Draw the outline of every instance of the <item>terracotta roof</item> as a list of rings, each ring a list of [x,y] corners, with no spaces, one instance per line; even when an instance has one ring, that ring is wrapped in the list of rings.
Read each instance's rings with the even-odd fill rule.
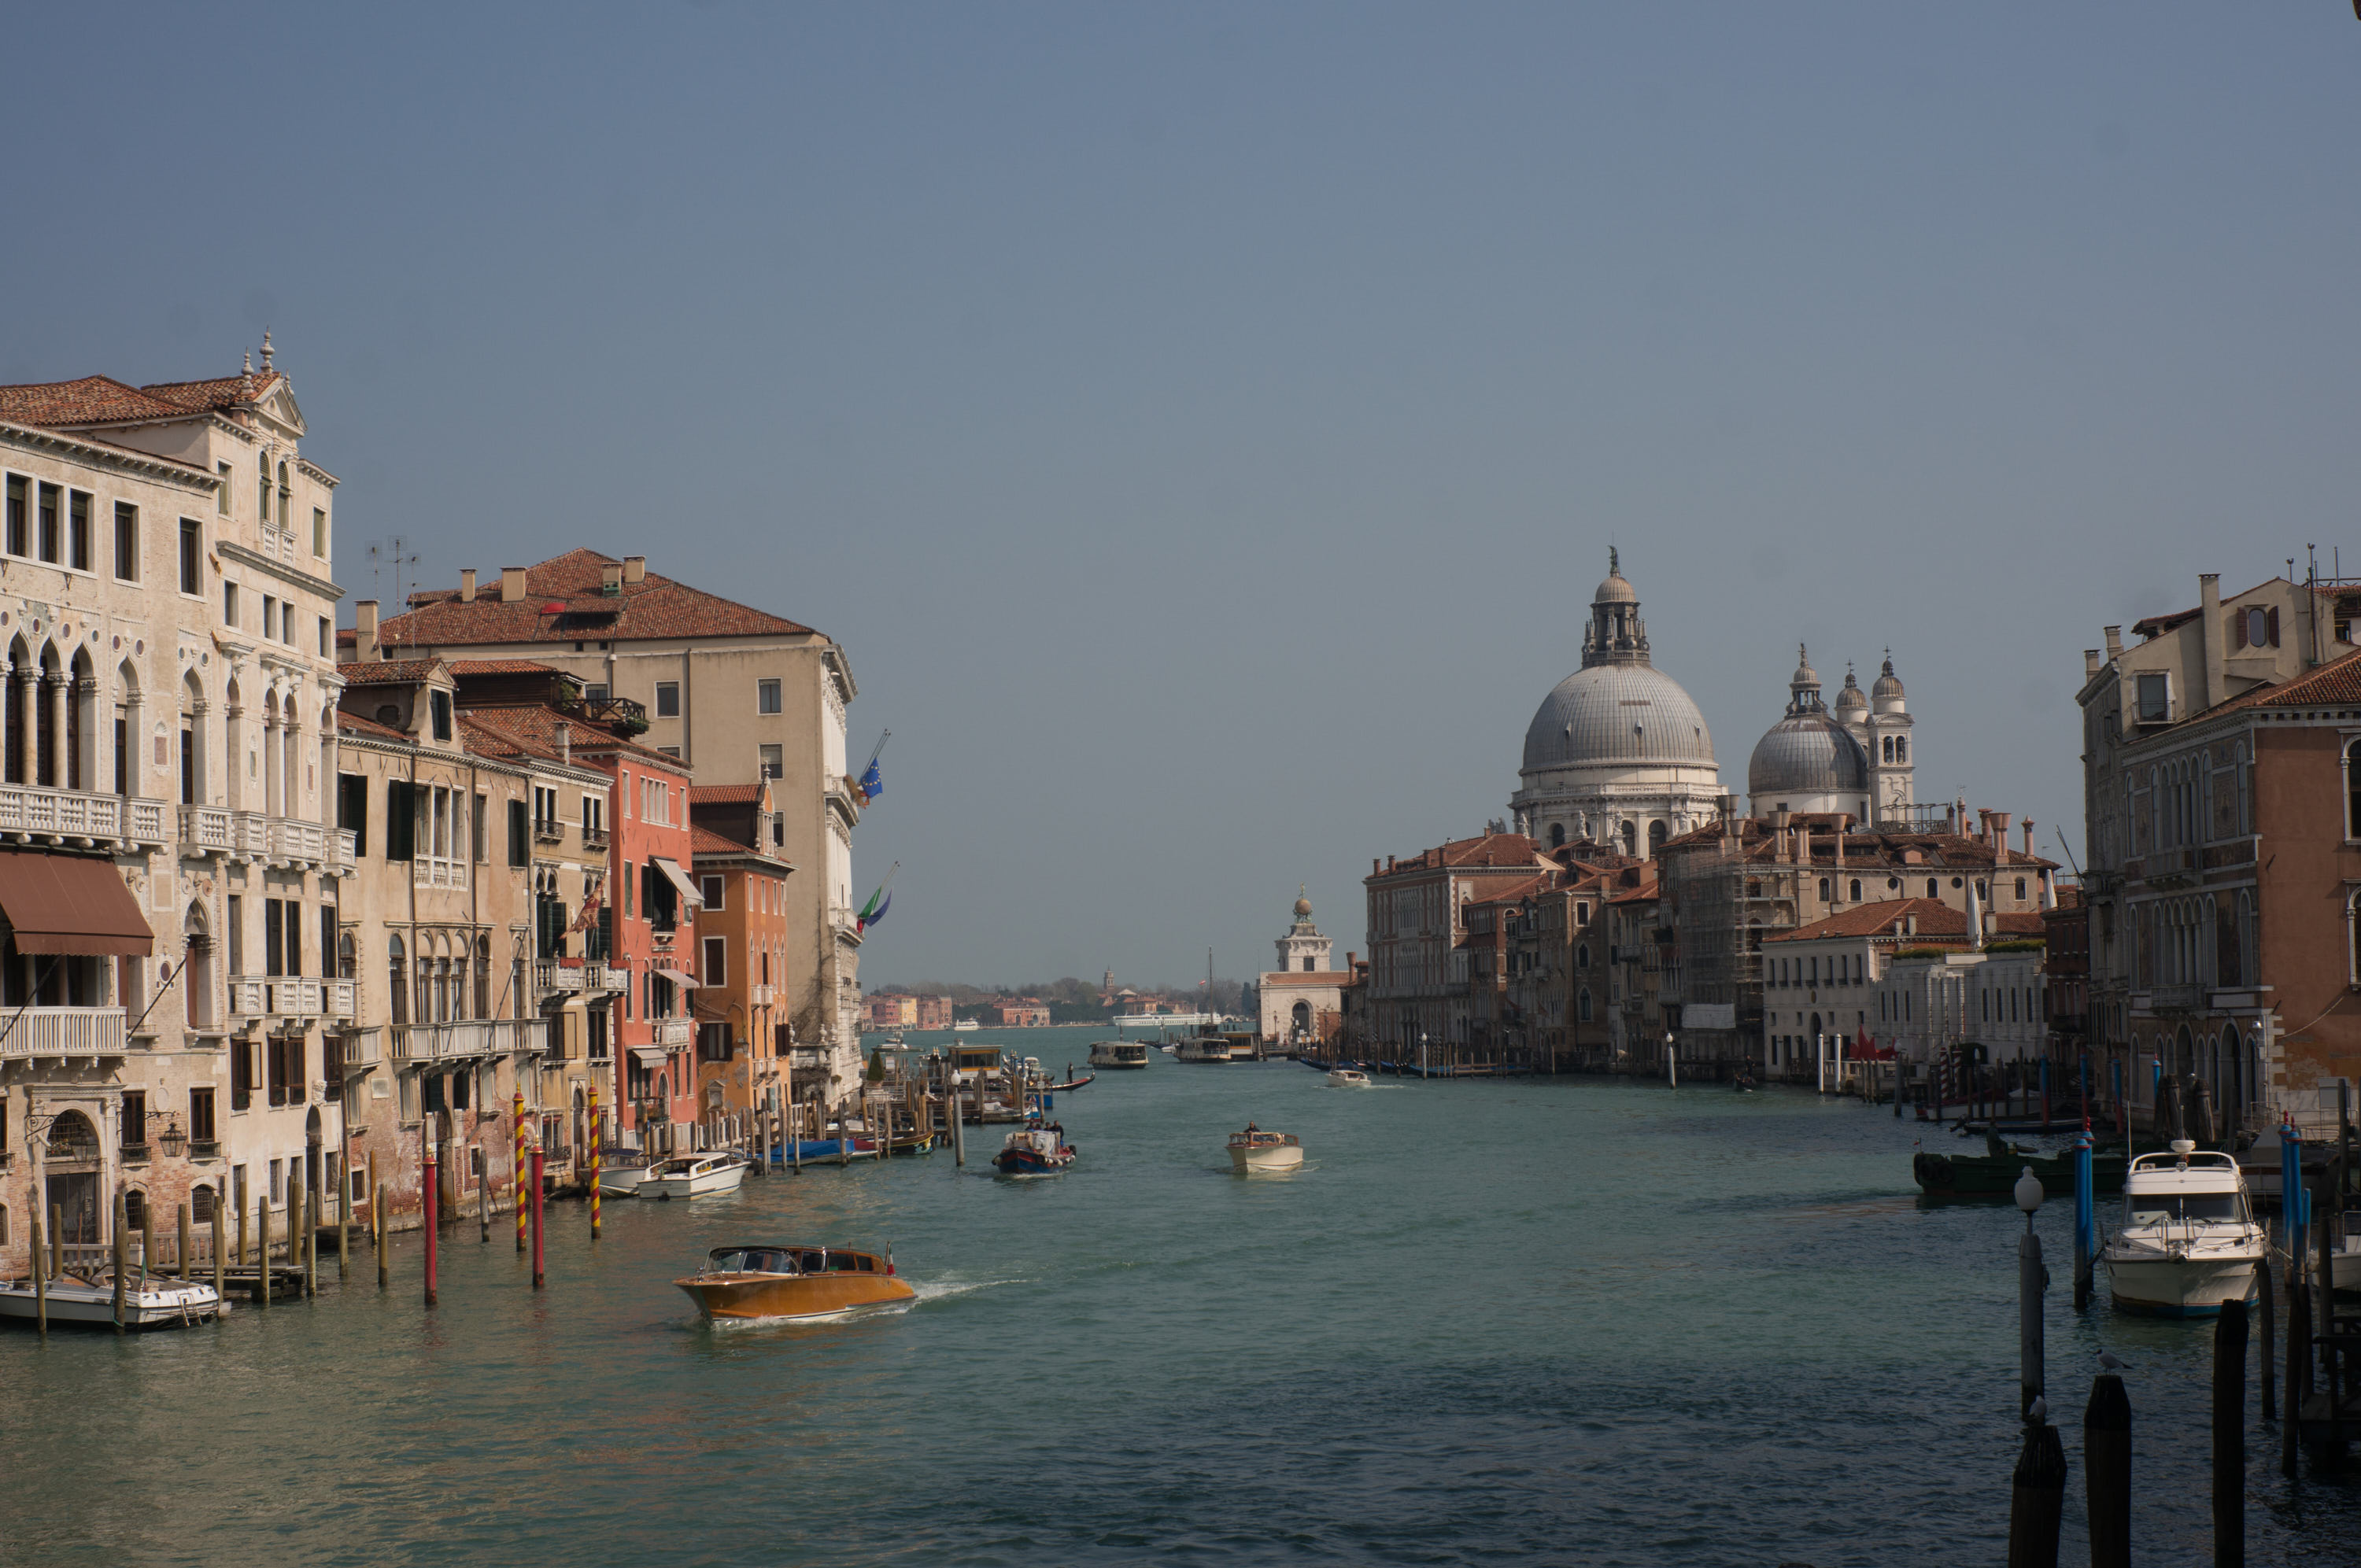
[[[2273,686],[2259,687],[2194,717],[2192,720],[2215,717],[2231,711],[2252,707],[2292,707],[2361,702],[2361,651],[2341,656],[2304,674]]]
[[[1997,859],[1992,846],[1980,837],[1952,833],[1872,829],[1844,834],[1844,869],[1874,869],[1908,874],[1920,870],[1956,871],[1970,869],[2057,869],[2059,862],[2008,848],[2004,863]],[[1762,818],[1739,818],[1742,859],[1751,863],[1779,863],[1779,835]],[[1669,840],[1658,853],[1711,847],[1722,842],[1720,825],[1710,824]],[[1809,835],[1809,864],[1837,870],[1833,832],[1821,831]],[[1920,857],[1915,863],[1904,858],[1914,851]],[[1832,819],[1822,816],[1815,820],[1825,824]]]
[[[1444,867],[1532,871],[1550,869],[1533,840],[1522,834],[1489,834],[1449,842],[1409,857],[1399,858],[1393,865],[1373,874],[1387,875]]]
[[[431,658],[386,662],[346,662],[338,663],[338,672],[348,686],[413,684],[428,679],[444,662]]]
[[[174,419],[253,402],[281,378],[275,370],[258,374],[135,388],[103,375],[54,383],[22,384],[0,387],[0,417],[35,425],[56,427]]]
[[[335,716],[338,729],[362,735],[406,742],[412,739],[403,732],[363,717],[339,710]]]
[[[2131,624],[2134,633],[2144,638],[2153,638],[2194,620],[2202,611],[2202,606],[2186,609],[2180,611],[2145,618]],[[2238,593],[2221,596],[2221,604],[2227,607],[2273,583],[2285,583],[2291,587],[2302,587],[2284,577],[2273,577]],[[2313,590],[2323,598],[2333,597],[2341,590],[2319,585]]]
[[[408,611],[381,621],[379,640],[387,645],[434,646],[574,641],[588,639],[627,641],[705,637],[812,634],[812,629],[651,573],[611,598],[602,591],[602,567],[620,565],[617,559],[586,548],[569,552],[526,569],[526,594],[514,603],[500,600],[497,574],[473,601],[462,602],[456,589],[412,593]]]
[[[558,673],[554,666],[536,661],[522,659],[473,659],[450,661],[450,667],[456,675]]]
[[[759,804],[763,786],[757,783],[749,784],[726,784],[693,786],[690,793],[692,805]]]
[[[1968,927],[1964,911],[1932,899],[1920,897],[1891,900],[1858,905],[1766,939],[1778,942],[1855,937],[1898,938],[1905,916],[1916,916],[1915,939],[1966,941]],[[2039,936],[2044,928],[2040,911],[2004,912],[1992,916],[1996,932],[2003,937]]]
[[[509,753],[555,760],[561,755],[556,732],[559,726],[567,726],[569,752],[577,759],[617,755],[685,773],[688,770],[681,761],[620,737],[579,717],[544,706],[519,706],[485,708],[465,708],[458,712],[462,729],[476,738],[470,748],[509,748]]]

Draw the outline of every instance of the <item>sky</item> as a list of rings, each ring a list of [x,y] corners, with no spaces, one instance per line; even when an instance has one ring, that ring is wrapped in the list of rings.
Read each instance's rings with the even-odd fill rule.
[[[893,731],[855,856],[863,892],[899,861],[894,908],[862,951],[863,983],[1097,977],[1154,984],[1267,968],[1301,883],[1339,949],[1363,948],[1360,883],[1374,857],[1411,852],[1505,814],[1532,710],[1571,669],[1610,541],[1642,599],[1655,659],[1703,707],[1729,789],[1781,707],[1799,641],[1831,687],[1892,652],[1916,720],[1919,795],[2003,807],[2082,849],[2075,692],[2102,626],[2194,605],[2200,571],[2237,590],[2356,538],[2361,25],[2341,1],[2267,6],[749,5],[36,8],[13,20],[0,380],[230,374],[268,327],[310,424],[304,454],[338,476],[336,574],[351,598],[394,596],[367,546],[404,539],[430,586],[588,545],[822,629],[848,651],[855,755]]]

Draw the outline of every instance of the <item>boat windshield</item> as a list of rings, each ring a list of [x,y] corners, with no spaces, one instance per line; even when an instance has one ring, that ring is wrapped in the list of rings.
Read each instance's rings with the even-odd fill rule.
[[[2170,1222],[2192,1222],[2220,1223],[2242,1223],[2248,1219],[2245,1198],[2237,1193],[2211,1194],[2140,1194],[2132,1199],[2131,1224],[2137,1226]]]
[[[748,1248],[723,1250],[711,1255],[708,1272],[720,1273],[752,1273],[794,1274],[798,1272],[795,1252],[780,1249]]]

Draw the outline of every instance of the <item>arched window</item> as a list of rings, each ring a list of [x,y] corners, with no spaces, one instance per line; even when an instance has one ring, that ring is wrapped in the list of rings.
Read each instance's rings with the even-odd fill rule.
[[[494,1016],[489,993],[491,969],[490,948],[488,938],[479,937],[477,941],[475,952],[476,1017],[489,1018]],[[1311,959],[1306,959],[1303,965],[1307,970],[1311,968]]]
[[[146,1217],[146,1198],[143,1190],[135,1187],[127,1190],[124,1195],[125,1208],[125,1226],[126,1233],[137,1234],[143,1228]]]
[[[1577,996],[1577,1021],[1587,1024],[1592,1018],[1592,1001],[1590,992],[1586,988],[1579,991]]]
[[[1907,763],[1907,736],[1896,736],[1894,740],[1894,762],[1899,763]]]
[[[389,937],[389,963],[390,1022],[393,1026],[404,1026],[410,1023],[410,1004],[404,944],[399,935]]]
[[[2347,808],[2345,836],[2348,840],[2361,839],[2361,766],[2356,766],[2356,757],[2361,757],[2361,740],[2356,740],[2346,746],[2344,752]]]
[[[1590,967],[1590,950],[1587,944],[1578,944],[1576,952],[1576,963],[1577,970],[1586,970]]]
[[[1881,754],[1881,762],[1891,764],[1894,760],[1894,737],[1888,736],[1882,739]]]
[[[184,953],[181,983],[184,995],[185,1017],[190,1027],[201,1029],[210,1025],[213,986],[212,949],[203,906],[193,901],[188,905],[183,923]]]
[[[1818,896],[1821,902],[1826,903],[1831,900],[1831,878],[1823,877],[1818,880]]]
[[[1637,851],[1638,838],[1636,823],[1627,820],[1620,824],[1620,832],[1625,853],[1636,855]]]
[[[1931,899],[1939,898],[1939,889],[1938,879],[1931,877],[1927,879],[1926,896]]]
[[[1565,830],[1563,823],[1553,823],[1550,828],[1549,841],[1552,847],[1562,847],[1565,841]]]
[[[200,1225],[208,1225],[212,1223],[215,1194],[214,1189],[209,1184],[200,1184],[191,1189],[192,1223]]]
[[[1649,852],[1652,858],[1666,840],[1669,828],[1664,820],[1658,819],[1651,822],[1648,831]]]
[[[349,981],[357,978],[357,945],[353,933],[346,931],[340,934],[337,940],[335,972],[337,978]]]
[[[1858,904],[1862,898],[1861,882],[1857,878],[1849,879],[1848,900]]]
[[[278,465],[278,521],[282,530],[291,527],[291,494],[288,464],[283,461]]]
[[[259,472],[258,489],[258,521],[267,523],[270,518],[271,475],[269,455],[267,452],[257,455]]]

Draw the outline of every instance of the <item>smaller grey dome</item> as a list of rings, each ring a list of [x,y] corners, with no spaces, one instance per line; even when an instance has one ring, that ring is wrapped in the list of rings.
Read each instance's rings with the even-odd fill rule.
[[[1881,674],[1871,688],[1872,698],[1880,700],[1903,698],[1905,695],[1903,684],[1894,674],[1889,651],[1883,662]]]
[[[1617,571],[1611,571],[1609,576],[1599,584],[1594,593],[1593,605],[1616,604],[1634,604],[1638,602],[1636,593],[1630,583]]]
[[[1868,787],[1869,762],[1862,746],[1833,718],[1824,711],[1788,714],[1764,734],[1754,750],[1749,762],[1749,793],[1760,799],[1864,793]]]
[[[1849,663],[1844,684],[1834,705],[1837,712],[1841,715],[1867,712],[1870,700],[1858,685],[1852,666]]]
[[[1808,656],[1805,645],[1798,643],[1799,663],[1790,681],[1791,690],[1799,692],[1808,690],[1816,693],[1820,685],[1820,679],[1808,663]]]

